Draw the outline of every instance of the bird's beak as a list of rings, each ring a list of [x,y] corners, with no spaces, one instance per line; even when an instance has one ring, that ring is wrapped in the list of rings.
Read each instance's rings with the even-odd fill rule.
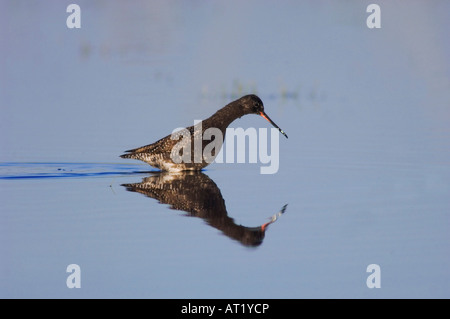
[[[276,125],[262,110],[259,115],[261,116],[269,122],[276,128],[287,138],[288,138],[287,134],[277,125]]]

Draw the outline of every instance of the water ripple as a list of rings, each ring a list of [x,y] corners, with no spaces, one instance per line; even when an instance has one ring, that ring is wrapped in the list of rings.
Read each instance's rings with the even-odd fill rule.
[[[116,176],[124,175],[143,174],[152,172],[147,165],[137,164],[98,163],[46,163],[24,162],[8,162],[4,163],[0,163],[0,179],[17,179],[68,178],[97,177],[117,175]]]

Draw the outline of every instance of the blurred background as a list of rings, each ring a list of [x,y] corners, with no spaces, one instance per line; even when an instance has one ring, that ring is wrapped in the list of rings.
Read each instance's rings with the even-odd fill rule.
[[[450,181],[450,44],[448,38],[450,7],[449,1],[376,1],[381,9],[381,29],[369,29],[366,24],[368,1],[88,1],[75,1],[81,7],[81,29],[67,29],[67,1],[0,1],[0,216],[0,297],[288,298],[327,297],[336,298],[449,297]],[[151,143],[180,127],[192,126],[194,119],[204,119],[229,102],[249,92],[260,95],[267,113],[289,136],[288,141],[280,135],[280,165],[277,175],[259,175],[260,164],[211,164],[205,172],[220,189],[229,215],[238,224],[257,227],[288,203],[287,212],[268,228],[262,245],[251,249],[231,240],[200,218],[182,218],[183,214],[142,195],[128,192],[120,184],[140,182],[147,174],[129,174],[151,170],[150,166],[117,158],[125,150]],[[82,269],[82,289],[67,289],[65,267],[76,262]],[[366,266],[375,263],[381,266],[382,280],[381,289],[368,289]],[[271,127],[265,120],[248,115],[232,123],[232,127]],[[61,171],[82,174],[68,179]],[[50,175],[63,178],[39,178]]]

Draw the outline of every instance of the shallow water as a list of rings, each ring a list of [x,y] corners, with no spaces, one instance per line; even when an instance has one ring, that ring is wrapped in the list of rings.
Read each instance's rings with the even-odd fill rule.
[[[34,179],[57,178],[70,178],[93,177],[112,176],[135,175],[141,173],[146,173],[156,170],[143,165],[135,165],[103,163],[28,163],[24,162],[14,163],[7,163],[0,163],[0,179]]]
[[[93,297],[208,298],[450,298],[450,256],[448,246],[450,238],[450,106],[449,45],[447,39],[449,5],[444,1],[432,4],[417,2],[411,7],[382,0],[382,29],[370,31],[365,25],[365,4],[354,2],[287,3],[282,6],[267,1],[239,4],[216,2],[200,5],[184,2],[136,2],[133,6],[101,1],[78,1],[82,11],[82,29],[70,30],[65,27],[65,4],[2,2],[0,12],[8,12],[6,27],[0,29],[1,52],[0,185],[0,296],[4,298],[29,297],[89,298]],[[266,112],[290,137],[279,136],[279,171],[271,175],[260,175],[261,164],[214,163],[200,174],[162,174],[147,165],[117,157],[125,150],[150,143],[170,133],[175,128],[193,125],[195,120],[206,118],[228,102],[246,93],[257,93],[264,102]],[[69,264],[79,264],[81,271],[81,288],[68,289],[66,282]],[[381,267],[381,288],[367,288],[367,266],[375,263]],[[271,127],[264,119],[248,115],[231,124],[235,127]]]

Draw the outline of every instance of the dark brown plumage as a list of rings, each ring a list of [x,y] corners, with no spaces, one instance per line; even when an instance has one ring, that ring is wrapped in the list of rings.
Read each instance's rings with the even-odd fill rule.
[[[141,193],[151,198],[157,199],[160,203],[171,205],[172,209],[184,211],[190,216],[202,218],[211,226],[217,229],[230,238],[238,241],[245,246],[257,246],[261,244],[263,240],[268,226],[277,220],[280,215],[284,213],[286,209],[286,205],[267,222],[260,226],[250,227],[236,224],[233,218],[229,217],[227,211],[223,197],[217,185],[206,175],[201,172],[181,172],[177,173],[157,172],[143,179],[141,183],[127,184],[122,184],[128,191]]]
[[[155,167],[164,171],[200,170],[211,163],[214,158],[219,152],[225,137],[226,128],[236,119],[248,114],[256,114],[262,116],[274,126],[279,129],[280,132],[287,137],[286,133],[277,126],[264,112],[264,105],[260,98],[255,95],[247,95],[228,104],[210,117],[197,124],[186,129],[187,131],[172,134],[165,137],[152,144],[129,150],[120,157],[124,158],[129,158],[143,161]],[[212,158],[204,159],[203,157],[199,159],[195,158],[194,139],[199,134],[203,135],[208,128],[218,128],[222,133],[222,141],[217,141],[219,146],[212,155]],[[183,143],[188,144],[183,137],[185,132],[189,132],[190,136],[191,155],[190,160],[177,163],[173,158],[172,151],[175,145],[182,147]],[[201,138],[202,143],[201,156],[206,145],[212,142]]]

